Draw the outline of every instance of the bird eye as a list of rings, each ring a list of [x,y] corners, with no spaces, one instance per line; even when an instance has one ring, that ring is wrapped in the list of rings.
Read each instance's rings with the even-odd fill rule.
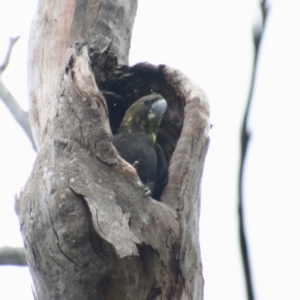
[[[150,99],[149,101],[148,99],[144,101],[144,104],[149,105],[150,103]]]

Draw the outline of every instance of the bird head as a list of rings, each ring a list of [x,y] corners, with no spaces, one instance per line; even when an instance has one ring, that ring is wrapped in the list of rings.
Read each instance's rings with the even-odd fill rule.
[[[161,95],[157,94],[152,94],[143,97],[138,100],[131,105],[126,112],[122,122],[118,131],[118,133],[123,132],[135,133],[146,134],[155,144],[156,138],[157,130],[166,111],[167,107],[167,103],[165,99]]]

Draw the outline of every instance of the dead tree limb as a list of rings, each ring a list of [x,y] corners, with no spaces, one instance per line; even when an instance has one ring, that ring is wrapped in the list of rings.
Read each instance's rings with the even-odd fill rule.
[[[111,49],[107,46],[105,51],[97,51],[108,44],[101,26],[91,30],[88,25],[100,23],[102,9],[105,17],[110,13],[110,20],[120,20],[111,31],[123,32],[125,23],[130,37],[133,21],[132,8],[137,6],[135,1],[123,3],[98,2],[98,10],[95,14],[95,5],[84,1],[54,3],[45,0],[40,2],[38,14],[33,24],[42,24],[47,19],[48,27],[34,27],[33,57],[31,73],[44,75],[37,79],[46,82],[41,86],[31,83],[32,116],[39,153],[34,168],[22,194],[16,202],[16,208],[20,221],[28,263],[32,274],[36,299],[203,299],[203,283],[198,231],[200,204],[200,184],[206,151],[208,147],[209,119],[209,106],[204,92],[179,71],[163,65],[153,66],[146,63],[130,67],[125,65],[129,47],[129,40],[112,38]],[[159,202],[144,196],[144,190],[135,169],[119,157],[112,143],[112,133],[110,125],[116,126],[128,106],[140,96],[152,90],[161,93],[168,102],[168,108],[158,136],[169,162],[169,181]],[[49,16],[49,11],[55,16],[68,16],[63,28]],[[88,42],[74,42],[78,34]],[[50,51],[58,51],[49,56],[42,51],[46,47]],[[72,42],[71,47],[66,51],[68,41]],[[45,38],[44,34],[50,34],[51,38]],[[114,109],[121,104],[121,110]],[[45,56],[41,60],[41,51]],[[64,64],[61,56],[67,60]]]

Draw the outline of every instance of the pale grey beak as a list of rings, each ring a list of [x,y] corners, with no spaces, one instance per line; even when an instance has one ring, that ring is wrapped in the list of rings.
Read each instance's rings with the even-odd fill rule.
[[[151,108],[152,113],[157,117],[161,118],[164,114],[166,111],[167,107],[167,103],[165,99],[161,99],[155,102],[154,102]]]

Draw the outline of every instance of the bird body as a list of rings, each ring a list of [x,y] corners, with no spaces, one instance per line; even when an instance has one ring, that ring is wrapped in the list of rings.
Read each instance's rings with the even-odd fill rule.
[[[164,153],[160,146],[156,142],[157,130],[167,108],[167,102],[163,99],[161,95],[156,94],[154,95],[149,95],[141,98],[131,105],[126,112],[119,129],[114,137],[113,142],[120,156],[135,167],[140,178],[144,185],[146,191],[149,191],[154,199],[159,199],[161,193],[167,179],[167,164]]]

